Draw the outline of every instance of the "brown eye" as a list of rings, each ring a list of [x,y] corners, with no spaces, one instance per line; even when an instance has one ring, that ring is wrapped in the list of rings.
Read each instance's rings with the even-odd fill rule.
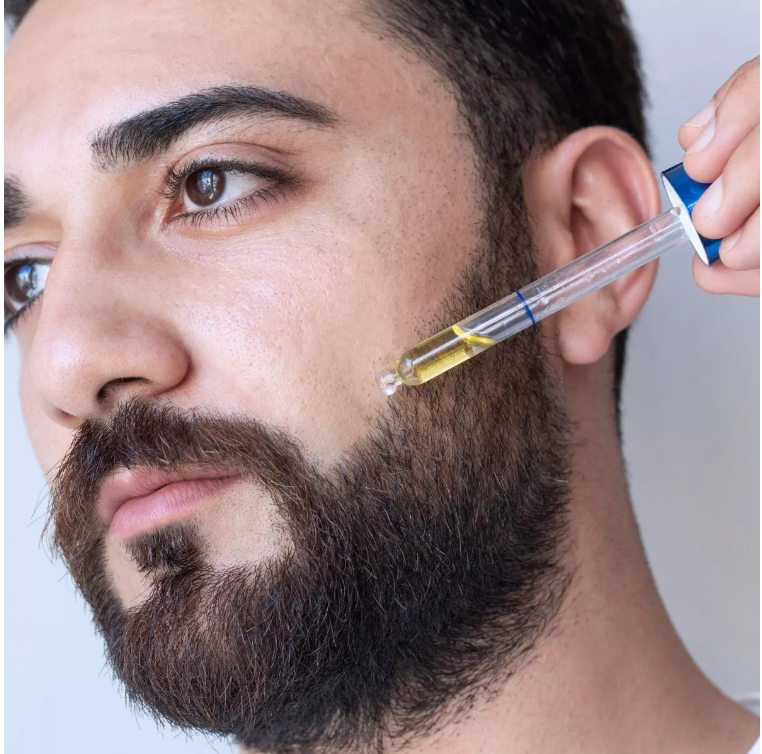
[[[5,301],[6,313],[16,313],[43,291],[49,268],[51,263],[44,261],[22,260],[15,263],[10,263],[6,268],[4,273]]]
[[[188,199],[196,206],[207,207],[219,201],[225,190],[226,180],[225,172],[221,170],[212,168],[206,168],[193,173],[188,177],[185,188]]]

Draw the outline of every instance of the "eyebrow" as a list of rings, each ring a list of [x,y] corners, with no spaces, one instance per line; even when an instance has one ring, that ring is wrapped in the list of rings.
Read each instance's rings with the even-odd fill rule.
[[[22,222],[28,212],[29,204],[28,198],[22,189],[19,180],[14,177],[9,177],[4,180],[4,229],[8,229],[16,226]]]
[[[145,111],[99,130],[91,141],[91,150],[94,160],[100,169],[109,171],[122,169],[154,158],[167,151],[171,145],[192,129],[238,116],[295,120],[314,126],[325,128],[333,127],[339,120],[336,115],[318,103],[284,92],[248,85],[225,85],[195,92],[158,107]]]

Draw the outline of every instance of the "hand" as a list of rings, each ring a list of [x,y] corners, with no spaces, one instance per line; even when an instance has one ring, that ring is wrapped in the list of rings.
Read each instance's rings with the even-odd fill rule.
[[[696,181],[712,184],[694,207],[691,218],[698,232],[708,238],[723,238],[719,251],[720,261],[708,268],[696,255],[693,261],[693,275],[699,286],[709,292],[760,296],[760,63],[759,56],[740,67],[715,94],[709,104],[695,115],[680,129],[678,137],[681,147],[687,151],[683,162],[686,173]]]

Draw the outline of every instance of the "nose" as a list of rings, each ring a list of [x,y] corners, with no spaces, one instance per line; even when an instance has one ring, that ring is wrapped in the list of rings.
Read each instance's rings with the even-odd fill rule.
[[[29,374],[34,391],[42,402],[44,411],[55,421],[69,428],[77,428],[85,419],[106,418],[117,404],[133,397],[157,397],[175,389],[186,379],[189,369],[189,356],[168,314],[170,307],[166,291],[153,288],[144,267],[132,270],[103,265],[99,268],[87,255],[68,255],[60,246],[47,280],[29,355]]]

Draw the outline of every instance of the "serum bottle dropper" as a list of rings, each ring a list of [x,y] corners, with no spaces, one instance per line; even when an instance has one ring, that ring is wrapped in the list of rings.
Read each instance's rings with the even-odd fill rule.
[[[709,185],[696,182],[687,176],[681,162],[662,173],[662,180],[672,207],[646,223],[512,293],[495,303],[408,349],[399,357],[394,368],[377,374],[377,383],[385,394],[392,395],[400,385],[414,386],[422,384],[560,310],[585,295],[600,288],[677,247],[690,245],[707,266],[719,260],[720,239],[706,239],[698,234],[691,220],[692,208]]]

